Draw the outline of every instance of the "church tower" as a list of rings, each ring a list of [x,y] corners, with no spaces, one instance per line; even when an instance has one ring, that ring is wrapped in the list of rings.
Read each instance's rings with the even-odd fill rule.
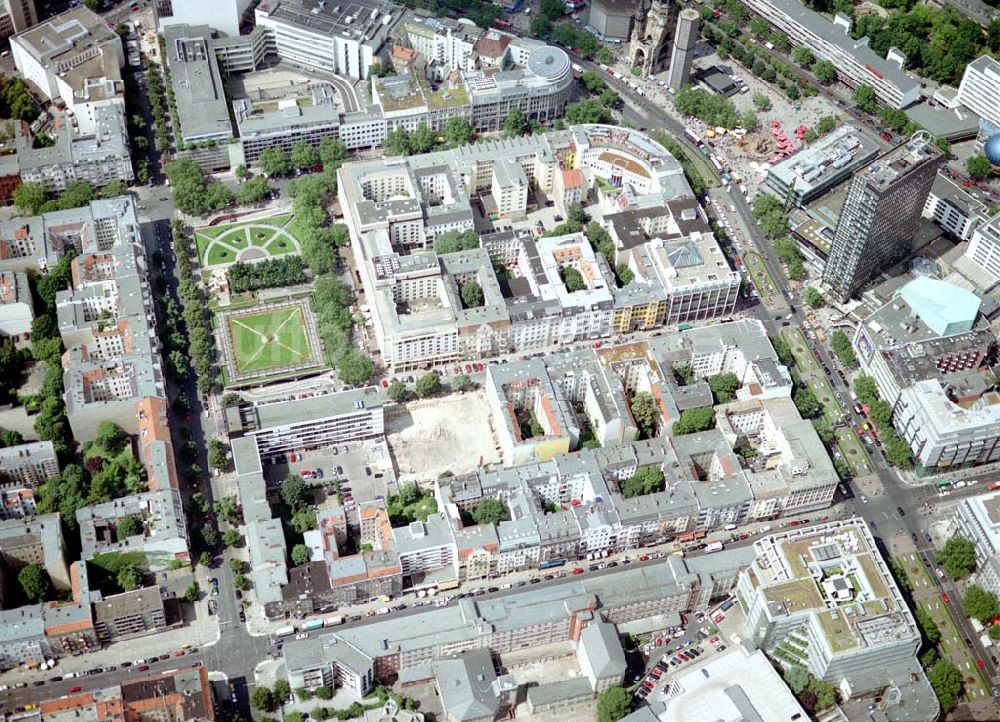
[[[631,66],[641,68],[643,77],[666,70],[670,66],[671,48],[671,41],[676,23],[676,14],[670,0],[643,0],[640,4],[630,45],[629,54]]]

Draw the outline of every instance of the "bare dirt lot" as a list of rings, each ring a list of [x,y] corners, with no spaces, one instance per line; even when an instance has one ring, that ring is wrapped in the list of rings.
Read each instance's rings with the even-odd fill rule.
[[[500,462],[489,420],[489,408],[484,393],[479,391],[451,395],[437,399],[422,400],[395,407],[386,416],[387,440],[398,469],[399,481],[423,481],[435,479],[448,470],[457,475],[473,472],[484,464]]]

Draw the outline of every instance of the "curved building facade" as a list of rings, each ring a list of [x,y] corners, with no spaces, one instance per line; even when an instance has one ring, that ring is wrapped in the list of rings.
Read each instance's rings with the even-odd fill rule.
[[[574,80],[571,62],[566,52],[556,46],[542,45],[530,52],[525,67],[499,72],[494,69],[465,73],[464,78],[472,106],[472,116],[471,123],[477,132],[497,131],[501,129],[508,113],[518,107],[528,119],[540,122],[552,120],[562,115],[572,93]]]

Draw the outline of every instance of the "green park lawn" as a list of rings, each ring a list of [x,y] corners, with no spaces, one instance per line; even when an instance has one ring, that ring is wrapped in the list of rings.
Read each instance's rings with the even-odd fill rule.
[[[242,374],[295,365],[311,360],[312,356],[308,342],[302,309],[296,306],[231,317],[227,319],[237,368]]]

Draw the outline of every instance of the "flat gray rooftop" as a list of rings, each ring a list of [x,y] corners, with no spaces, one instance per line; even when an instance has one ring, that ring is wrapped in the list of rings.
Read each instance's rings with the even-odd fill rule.
[[[207,26],[190,26],[181,24],[167,27],[164,31],[166,54],[180,122],[182,138],[187,142],[232,137],[232,126],[217,60],[211,47],[212,30]]]

